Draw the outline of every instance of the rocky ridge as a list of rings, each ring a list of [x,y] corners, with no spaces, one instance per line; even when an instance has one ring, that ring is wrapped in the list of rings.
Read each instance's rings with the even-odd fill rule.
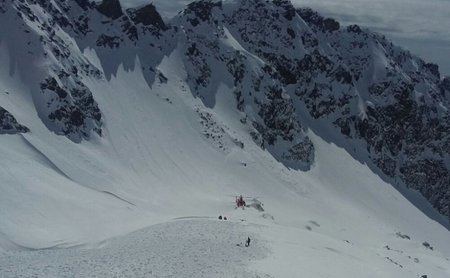
[[[209,1],[205,0],[192,2],[170,22],[164,22],[152,4],[139,8],[123,10],[118,0],[105,0],[99,4],[83,0],[71,1],[1,0],[0,13],[26,24],[16,27],[28,37],[23,44],[33,47],[33,56],[49,60],[51,65],[47,71],[28,80],[34,87],[39,116],[49,129],[74,141],[88,140],[93,134],[102,135],[102,114],[89,87],[89,78],[110,79],[121,65],[132,71],[138,56],[147,82],[151,87],[156,77],[161,79],[164,75],[157,70],[162,58],[176,49],[184,53],[183,63],[187,71],[187,81],[194,96],[200,98],[206,107],[214,108],[215,93],[221,82],[228,82],[232,86],[236,105],[232,108],[240,112],[242,124],[247,126],[255,142],[289,168],[307,170],[314,164],[314,146],[308,136],[308,128],[319,135],[332,134],[330,138],[368,164],[384,178],[393,183],[403,183],[423,194],[441,214],[450,216],[450,115],[448,111],[450,92],[450,78],[441,78],[437,65],[428,63],[395,45],[381,35],[355,25],[343,27],[336,20],[323,17],[309,8],[296,9],[288,0]],[[93,65],[83,54],[85,48],[94,49],[100,60],[100,66]],[[2,111],[4,127],[17,125],[12,115]],[[28,130],[20,125],[10,130],[23,132]]]

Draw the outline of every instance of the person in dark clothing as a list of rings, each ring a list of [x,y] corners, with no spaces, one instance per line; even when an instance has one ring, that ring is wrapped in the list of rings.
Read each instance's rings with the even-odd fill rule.
[[[248,237],[248,239],[246,241],[245,246],[248,247],[249,247],[251,239]]]
[[[222,216],[220,214],[218,218],[220,220],[222,220]]]

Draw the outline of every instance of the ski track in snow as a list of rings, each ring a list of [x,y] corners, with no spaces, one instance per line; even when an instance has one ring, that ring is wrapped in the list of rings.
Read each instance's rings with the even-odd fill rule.
[[[32,251],[7,251],[0,254],[1,268],[1,277],[128,277],[266,277],[246,269],[251,261],[263,259],[267,251],[263,241],[256,238],[254,234],[246,232],[245,226],[237,222],[212,220],[196,220],[181,220],[159,224],[105,242],[95,248],[47,249]],[[252,243],[249,248],[243,247],[243,243],[248,236],[252,237]]]

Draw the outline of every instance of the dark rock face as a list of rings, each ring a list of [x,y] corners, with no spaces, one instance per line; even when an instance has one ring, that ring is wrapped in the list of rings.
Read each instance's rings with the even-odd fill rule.
[[[357,25],[351,25],[347,27],[347,31],[349,32],[356,33],[358,34],[362,32],[362,29]]]
[[[287,94],[280,79],[287,80],[290,73],[287,67],[283,72],[283,77],[276,71],[268,65],[259,72],[254,72],[252,65],[255,61],[243,53],[223,44],[222,40],[227,39],[224,27],[220,22],[225,21],[229,23],[228,28],[238,32],[244,36],[251,33],[258,38],[263,38],[267,32],[276,35],[272,30],[266,30],[264,24],[258,25],[253,21],[249,21],[249,25],[241,24],[237,19],[249,20],[248,16],[263,18],[260,13],[280,18],[289,23],[294,17],[291,13],[296,11],[288,1],[278,1],[276,11],[271,11],[261,4],[256,12],[252,8],[260,1],[251,1],[234,11],[233,16],[223,17],[219,4],[212,5],[208,0],[201,4],[197,3],[189,8],[194,9],[202,16],[193,18],[193,11],[185,12],[179,16],[177,24],[184,25],[187,43],[185,51],[185,55],[188,72],[188,80],[191,85],[191,91],[208,105],[213,106],[214,98],[211,94],[215,91],[216,69],[223,68],[227,70],[235,88],[236,108],[245,113],[246,107],[251,107],[257,114],[242,119],[240,123],[247,124],[255,130],[251,133],[254,140],[261,148],[266,149],[287,166],[292,168],[308,170],[314,159],[314,147],[311,141],[304,132],[301,124],[297,119],[294,104]],[[274,53],[260,51],[261,55],[265,55],[267,59],[271,59],[281,68],[285,66]],[[206,36],[195,29],[202,22],[202,28],[207,28],[208,32],[215,35]],[[287,48],[292,49],[292,45],[287,44],[287,37],[291,38],[295,29],[289,28],[291,34],[286,33],[282,34],[285,39]],[[253,45],[252,38],[244,37],[245,41],[257,52],[260,47]],[[239,26],[245,26],[250,31],[239,30]],[[267,25],[274,23],[270,20],[266,20]],[[246,87],[248,83],[252,83],[252,88]],[[262,39],[261,46],[266,45]],[[254,32],[257,28],[261,33]],[[284,61],[291,62],[284,57]]]
[[[297,9],[296,11],[301,18],[306,22],[311,25],[314,26],[324,32],[331,32],[336,31],[340,29],[340,23],[335,20],[331,18],[325,18],[316,12],[309,8],[300,8],[302,9]]]
[[[15,118],[6,110],[4,108],[0,107],[0,134],[13,134],[30,132],[28,128],[24,126],[19,124]]]
[[[252,122],[253,126],[258,132],[255,142],[259,143],[262,148],[266,149],[273,154],[275,158],[290,168],[308,170],[314,161],[314,146],[309,138],[304,132],[301,123],[297,120],[295,107],[291,99],[287,98],[286,92],[281,85],[268,85],[261,85],[259,96],[255,96],[254,104],[251,104],[257,109],[260,120],[256,119]],[[280,155],[273,149],[280,148],[279,144],[286,144],[288,147],[283,148]]]
[[[216,7],[220,8],[222,6],[222,2],[221,1],[209,0],[204,0],[202,1],[195,1],[189,4],[188,5],[184,12],[186,15],[190,15],[192,17],[188,20],[192,25],[193,26],[197,26],[200,22],[204,22],[210,20],[211,14],[212,9]]]
[[[82,83],[78,81],[72,81],[69,73],[61,72],[57,78],[51,76],[41,83],[41,92],[48,100],[47,105],[49,109],[48,119],[51,121],[50,129],[54,130],[57,134],[62,134],[67,136],[78,143],[83,138],[85,139],[90,137],[89,131],[93,130],[101,136],[101,122],[102,116],[97,104],[93,98],[89,89]]]
[[[33,86],[32,91],[38,115],[49,130],[59,135],[63,135],[75,142],[80,142],[84,139],[88,140],[93,133],[101,134],[102,118],[101,113],[92,94],[83,81],[85,77],[96,79],[102,79],[102,72],[84,58],[74,41],[78,38],[92,32],[89,25],[90,21],[89,14],[97,13],[95,4],[85,1],[70,1],[66,0],[54,1],[34,0],[36,1],[11,1],[12,8],[16,10],[16,15],[21,18],[28,18],[32,23],[32,27],[39,29],[39,34],[34,33],[33,28],[24,24],[22,28],[27,35],[29,40],[25,47],[29,49],[27,55],[32,59],[42,59],[47,65],[48,73],[42,72],[42,68],[36,69],[40,77],[40,84]],[[29,5],[39,5],[44,13],[35,15]],[[72,35],[74,40],[66,39]],[[29,67],[34,67],[32,62]]]
[[[437,64],[431,63],[426,63],[424,66],[424,68],[428,69],[432,75],[433,74],[436,78],[440,79],[440,77],[439,66]]]
[[[123,12],[119,0],[103,0],[101,4],[97,7],[97,10],[104,15],[112,19],[116,19],[122,16]]]
[[[309,63],[307,54],[302,67],[304,71],[297,84],[296,94],[308,110],[310,115],[316,119],[333,118],[332,124],[339,129],[340,133],[347,139],[363,139],[366,145],[367,158],[386,176],[402,180],[406,185],[419,191],[429,200],[438,211],[445,215],[450,216],[449,166],[445,161],[449,160],[450,132],[450,115],[448,109],[449,82],[445,79],[441,82],[438,67],[433,64],[428,64],[404,50],[391,44],[385,37],[362,29],[355,24],[329,37],[329,43],[338,54],[330,54],[320,60],[327,62]],[[389,62],[384,69],[380,69],[376,80],[367,78],[377,59],[368,44],[378,45]],[[364,111],[355,108],[362,104],[356,97],[355,87],[366,88],[369,94],[364,97]],[[323,20],[313,13],[302,11],[301,15],[305,20],[316,25]],[[348,88],[331,85],[336,81],[350,86]],[[413,62],[418,66],[415,70],[409,67]],[[324,29],[317,28],[317,32],[328,33]],[[441,108],[443,103],[448,108]],[[337,63],[343,65],[336,68]],[[323,82],[324,77],[329,81]]]
[[[94,134],[102,135],[102,114],[92,93],[85,82],[89,79],[101,79],[111,77],[121,64],[128,70],[134,67],[135,59],[138,54],[144,67],[145,77],[150,85],[156,77],[155,66],[170,49],[174,43],[174,31],[167,27],[153,5],[148,5],[140,9],[127,11],[129,16],[123,16],[119,0],[105,0],[97,6],[94,1],[86,0],[71,1],[67,0],[56,1],[34,0],[26,1],[10,0],[8,4],[14,12],[14,16],[29,21],[32,26],[42,31],[36,36],[35,31],[26,24],[22,24],[25,33],[34,35],[35,40],[28,42],[28,56],[36,52],[49,62],[48,75],[42,74],[40,84],[33,90],[35,101],[39,103],[37,111],[39,116],[48,129],[73,141],[89,140],[90,136]],[[95,49],[100,61],[101,70],[89,62],[80,50],[88,47]],[[30,5],[39,5],[45,15],[35,14]],[[104,15],[114,20],[106,20],[98,14]]]
[[[291,147],[288,151],[288,153],[283,155],[283,158],[292,161],[301,161],[309,165],[313,163],[314,161],[314,146],[309,137],[306,137],[303,141]]]
[[[265,94],[266,103],[260,103],[260,110],[257,112],[263,121],[264,126],[257,125],[257,129],[263,134],[264,141],[269,145],[274,145],[279,135],[284,141],[293,141],[295,130],[299,130],[299,124],[295,119],[295,110],[292,103],[283,98],[283,89],[280,87],[272,86],[268,88]]]
[[[275,67],[277,76],[281,77],[284,84],[295,84],[297,80],[295,74],[298,70],[298,63],[301,58],[300,50],[303,46],[299,42],[298,38],[310,42],[311,36],[308,30],[301,30],[294,25],[295,18],[291,13],[296,10],[289,1],[275,1],[273,5],[256,0],[250,0],[244,2],[229,15],[225,19],[226,25],[232,28],[234,35],[240,38],[245,47],[247,47],[270,65]],[[256,21],[255,18],[260,18],[260,21]]]
[[[118,48],[120,45],[121,41],[120,37],[116,36],[110,36],[103,34],[101,34],[97,40],[96,43],[97,46],[99,46],[113,48]]]
[[[292,4],[289,0],[274,0],[273,3],[275,5],[278,7],[280,7],[284,10],[282,14],[287,20],[291,20],[296,16],[296,12]]]
[[[86,11],[87,10],[94,7],[93,1],[92,3],[90,0],[75,0],[75,1],[82,9]]]
[[[155,7],[153,4],[149,4],[137,10],[133,9],[127,10],[127,11],[134,23],[138,24],[142,24],[146,26],[147,26],[151,25],[162,30],[168,29],[167,28],[159,13],[157,12]]]
[[[443,79],[439,85],[440,93],[441,91],[441,96],[445,99],[450,99],[450,77],[447,77]]]

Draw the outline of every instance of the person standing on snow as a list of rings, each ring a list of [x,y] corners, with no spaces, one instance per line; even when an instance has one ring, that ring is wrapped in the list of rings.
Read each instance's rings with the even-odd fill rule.
[[[236,195],[236,206],[239,208],[240,207],[244,208],[246,204],[244,200],[243,199],[242,195],[241,194],[238,198]]]
[[[251,239],[248,237],[248,239],[246,241],[245,246],[248,247],[249,247]]]

